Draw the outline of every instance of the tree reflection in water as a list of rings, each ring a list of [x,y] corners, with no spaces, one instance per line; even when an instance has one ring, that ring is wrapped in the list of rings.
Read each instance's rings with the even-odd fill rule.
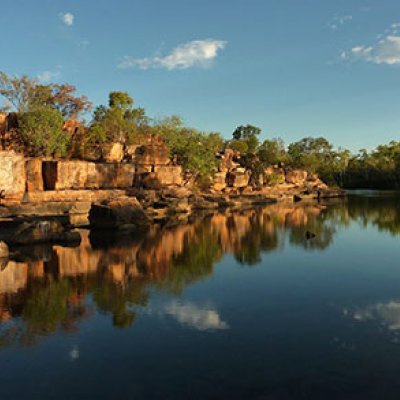
[[[264,255],[284,248],[286,242],[293,246],[300,246],[306,250],[322,251],[331,244],[338,227],[349,225],[352,220],[364,226],[372,225],[395,236],[400,233],[400,204],[394,196],[369,197],[365,196],[352,196],[347,200],[340,200],[325,204],[311,203],[281,204],[238,212],[217,213],[197,218],[193,222],[169,228],[156,226],[145,234],[119,237],[103,233],[91,234],[82,230],[82,241],[79,247],[44,246],[26,249],[18,248],[13,260],[2,266],[0,273],[0,337],[2,346],[34,344],[40,337],[59,331],[74,332],[81,321],[92,316],[96,311],[110,316],[115,327],[126,328],[134,323],[138,311],[148,304],[151,289],[178,295],[188,286],[213,274],[214,266],[227,254],[232,254],[240,264],[251,266],[259,264]],[[306,238],[307,230],[316,236],[311,239]]]

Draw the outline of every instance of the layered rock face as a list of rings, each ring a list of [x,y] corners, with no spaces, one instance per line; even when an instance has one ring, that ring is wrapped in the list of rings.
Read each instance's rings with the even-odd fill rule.
[[[0,152],[0,195],[2,198],[12,202],[21,202],[25,192],[26,182],[26,175],[25,160],[23,156],[11,151],[9,152]]]
[[[42,168],[44,186],[45,190],[65,190],[74,189],[78,190],[85,189],[110,189],[127,188],[132,187],[135,175],[135,165],[128,163],[98,163],[83,161],[72,160],[70,161],[43,161]]]

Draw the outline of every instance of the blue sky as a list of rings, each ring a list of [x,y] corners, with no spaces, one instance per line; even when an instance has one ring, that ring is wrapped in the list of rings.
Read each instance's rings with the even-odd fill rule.
[[[228,138],[237,125],[251,123],[262,128],[262,138],[280,136],[287,143],[309,136],[324,136],[334,143],[351,149],[370,148],[393,139],[400,141],[400,0],[126,0],[0,0],[1,9],[0,16],[0,69],[10,74],[26,73],[42,80],[64,81],[75,85],[96,104],[106,103],[108,92],[112,90],[126,90],[133,96],[138,106],[144,106],[150,116],[178,114],[190,125],[200,129],[218,131]]]

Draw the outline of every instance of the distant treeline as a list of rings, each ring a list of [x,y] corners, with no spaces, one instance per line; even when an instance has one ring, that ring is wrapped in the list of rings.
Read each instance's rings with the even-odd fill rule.
[[[286,146],[281,139],[268,139],[260,142],[261,129],[250,124],[240,126],[235,129],[230,140],[226,140],[217,132],[204,132],[185,126],[179,117],[150,118],[144,108],[134,106],[134,100],[127,92],[115,91],[110,93],[108,104],[94,108],[86,96],[76,96],[76,87],[63,83],[42,84],[24,75],[19,77],[0,72],[0,94],[6,101],[1,111],[11,111],[15,113],[16,125],[11,133],[11,147],[30,156],[51,156],[59,158],[71,158],[92,159],[101,153],[101,148],[110,143],[121,142],[127,145],[140,143],[144,137],[153,134],[161,136],[168,147],[171,155],[184,167],[185,171],[192,173],[200,185],[205,186],[209,185],[218,165],[216,154],[227,148],[231,148],[241,155],[240,160],[242,166],[252,171],[251,184],[257,187],[259,177],[265,168],[272,165],[277,165],[289,168],[300,168],[319,175],[326,183],[347,188],[400,189],[400,142],[391,142],[387,145],[381,145],[371,152],[362,149],[357,155],[343,148],[336,149],[323,137],[314,138],[308,137]],[[73,134],[65,128],[65,121],[79,121],[81,129],[76,129]],[[85,120],[92,112],[89,122]]]

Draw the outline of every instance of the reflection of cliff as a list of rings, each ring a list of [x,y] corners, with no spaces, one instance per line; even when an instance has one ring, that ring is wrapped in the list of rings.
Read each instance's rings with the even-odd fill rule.
[[[226,253],[232,253],[240,263],[252,265],[260,261],[262,252],[269,252],[283,247],[286,232],[292,239],[294,232],[298,232],[304,242],[304,229],[315,222],[324,209],[316,205],[278,204],[269,207],[238,212],[218,213],[199,218],[192,223],[177,226],[173,228],[152,227],[149,232],[131,236],[113,237],[101,233],[97,237],[82,230],[82,243],[77,247],[48,246],[30,249],[27,253],[20,249],[16,258],[21,261],[11,261],[0,273],[0,318],[3,322],[20,316],[19,328],[14,330],[14,338],[24,338],[24,342],[32,342],[35,337],[61,329],[73,330],[81,319],[89,316],[95,310],[111,315],[114,326],[127,327],[135,321],[137,308],[146,305],[150,286],[178,294],[188,285],[212,274],[215,263]],[[89,294],[93,300],[90,306],[86,299]]]

